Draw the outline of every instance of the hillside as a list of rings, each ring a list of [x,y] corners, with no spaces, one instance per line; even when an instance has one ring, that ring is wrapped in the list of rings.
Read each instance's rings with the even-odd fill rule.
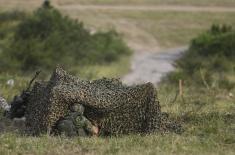
[[[213,24],[222,23],[233,25],[235,24],[235,11],[234,9],[235,5],[233,0],[219,1],[221,0],[192,1],[180,0],[174,1],[170,0],[164,1],[157,0],[157,1],[150,0],[138,1],[140,0],[120,1],[108,1],[103,0],[99,1],[87,1],[79,0],[81,1],[69,0],[65,1],[59,0],[52,0],[52,3],[65,14],[76,19],[79,19],[85,22],[85,26],[93,31],[101,30],[106,31],[114,28],[123,35],[129,46],[138,51],[157,51],[163,48],[169,48],[187,45],[189,41],[200,33],[204,31]],[[18,2],[11,0],[1,0],[0,5],[0,9],[4,10],[21,9],[31,11],[42,4],[38,1],[34,0],[29,2],[25,0]],[[121,6],[117,9],[111,7],[117,7],[117,4]],[[124,9],[127,4],[131,8]],[[142,10],[137,8],[145,6]],[[97,6],[91,6],[95,4],[100,4]],[[153,7],[158,7],[155,9],[150,9]]]

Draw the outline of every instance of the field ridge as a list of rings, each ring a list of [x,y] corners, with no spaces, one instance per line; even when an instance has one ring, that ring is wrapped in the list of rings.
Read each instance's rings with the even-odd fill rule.
[[[118,6],[110,5],[79,5],[75,4],[71,5],[70,4],[66,5],[58,5],[57,7],[61,9],[70,9],[91,10],[123,10],[132,11],[130,10],[137,11],[171,11],[190,12],[235,12],[235,7],[228,7],[210,6],[188,6],[170,5],[164,5],[150,6],[146,5],[140,6],[135,6],[127,5],[129,6],[123,5],[116,5]]]

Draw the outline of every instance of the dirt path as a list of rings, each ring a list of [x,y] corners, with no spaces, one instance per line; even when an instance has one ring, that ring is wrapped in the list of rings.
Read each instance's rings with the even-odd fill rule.
[[[169,72],[174,70],[174,68],[173,64],[176,59],[188,48],[186,47],[180,47],[182,48],[178,48],[170,49],[165,51],[154,53],[137,53],[133,56],[131,72],[122,78],[123,82],[129,85],[134,84],[140,84],[146,82],[151,82],[155,84],[157,84],[161,79],[164,76]]]
[[[173,64],[175,60],[179,57],[181,53],[187,49],[187,47],[182,47],[160,52],[143,52],[147,50],[141,50],[142,52],[135,52],[134,56],[133,56],[131,72],[122,78],[122,81],[127,84],[137,84],[145,82],[151,82],[155,84],[160,83],[161,78],[174,69]],[[168,5],[162,6],[158,5],[154,6],[134,6],[116,5],[118,6],[110,5],[60,5],[59,8],[63,10],[92,10],[125,11],[164,11],[187,12],[235,12],[235,7],[228,7],[206,6],[202,7],[198,6],[178,6],[174,5],[170,6]],[[142,46],[141,44],[138,46]]]
[[[235,7],[226,7],[206,6],[202,7],[198,6],[174,6],[176,5],[170,6],[165,6],[167,5],[159,6],[161,5],[155,6],[130,6],[120,5],[116,6],[110,5],[59,5],[58,8],[68,10],[72,10],[76,9],[83,10],[117,10],[121,11],[125,10],[130,11],[165,11],[190,12],[235,12]]]

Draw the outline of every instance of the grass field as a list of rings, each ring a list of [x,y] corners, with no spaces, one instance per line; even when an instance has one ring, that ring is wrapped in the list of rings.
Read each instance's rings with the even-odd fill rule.
[[[235,13],[218,13],[196,12],[172,12],[150,11],[111,11],[107,10],[91,11],[87,12],[87,11],[72,10],[66,11],[65,9],[65,13],[74,18],[77,18],[83,21],[89,28],[101,30],[111,29],[113,28],[118,30],[131,45],[143,45],[147,48],[154,49],[157,47],[163,48],[170,47],[174,47],[186,45],[190,42],[189,41],[200,33],[204,31],[214,23],[217,24],[223,23],[231,25],[235,25]]]
[[[0,133],[0,154],[4,155],[7,154],[79,154],[127,154],[131,155],[152,154],[203,154],[214,155],[225,154],[232,155],[235,151],[235,130],[234,97],[229,97],[227,91],[221,90],[208,90],[205,88],[196,88],[188,86],[185,86],[184,91],[184,101],[179,96],[176,101],[172,103],[175,97],[177,86],[171,86],[162,84],[158,89],[159,91],[159,98],[161,102],[162,110],[170,113],[171,116],[177,118],[182,124],[185,130],[183,134],[179,135],[171,133],[163,135],[158,133],[144,136],[136,135],[129,135],[120,137],[92,138],[82,138],[78,137],[74,138],[58,137],[54,137],[46,135],[42,135],[41,137],[32,137],[22,136],[14,132]],[[17,78],[15,87],[12,88],[4,84],[6,80],[4,75],[0,80],[4,95],[10,98],[26,86],[26,82],[30,78]],[[1,119],[0,128],[3,123]],[[235,93],[234,89],[232,93]]]
[[[138,11],[130,10],[90,10],[70,9],[64,9],[62,5],[69,4],[75,5],[78,4],[110,4],[114,5],[119,4],[124,5],[128,4],[132,6],[137,5],[152,5],[150,6],[168,4],[173,6],[178,4],[182,6],[187,5],[196,6],[200,5],[205,6],[218,6],[235,7],[235,0],[201,0],[197,1],[189,0],[163,0],[130,0],[126,1],[122,0],[118,1],[110,0],[100,0],[96,1],[92,0],[68,0],[64,1],[60,0],[52,0],[52,4],[61,5],[60,9],[66,14],[74,18],[82,20],[85,24],[85,26],[93,30],[100,30],[117,29],[121,33],[122,33],[125,39],[132,48],[139,51],[157,51],[163,48],[182,46],[188,44],[190,40],[200,33],[207,29],[214,23],[224,23],[234,25],[235,21],[235,12],[189,12],[172,11],[136,10]],[[21,9],[30,11],[41,5],[41,2],[35,0],[29,1],[1,0],[0,2],[1,10]]]
[[[180,135],[171,133],[163,135],[158,133],[144,136],[136,135],[129,135],[121,137],[91,138],[79,138],[54,137],[46,135],[39,137],[29,137],[20,135],[15,132],[0,133],[0,155],[17,154],[73,154],[128,154],[132,155],[149,154],[187,154],[229,155],[233,155],[235,151],[235,90],[228,91],[221,89],[208,89],[204,87],[195,87],[188,84],[184,86],[184,97],[178,97],[175,101],[175,97],[178,90],[178,86],[167,84],[162,84],[157,88],[161,106],[163,111],[167,112],[181,122],[186,131]],[[162,48],[181,46],[189,43],[189,41],[203,31],[207,30],[214,23],[223,23],[235,25],[235,13],[227,13],[219,12],[215,13],[203,12],[145,11],[95,10],[91,11],[73,9],[67,10],[62,10],[64,13],[74,18],[84,21],[86,27],[95,31],[99,30],[116,29],[122,34],[131,47],[135,48],[142,51],[153,50],[158,50]],[[162,0],[115,0],[65,0],[54,0],[56,4],[77,4],[146,5],[174,5],[215,6],[235,7],[235,1],[233,0]],[[87,66],[83,68],[74,68],[74,73],[88,79],[99,78],[103,76],[110,77],[120,77],[128,71],[129,62],[129,58],[122,58],[119,62],[106,66]],[[33,75],[21,76],[23,75],[9,75],[6,73],[0,75],[0,95],[3,95],[9,101],[16,95],[26,87],[27,83]],[[41,1],[35,0],[28,1],[24,0],[20,1],[12,0],[0,0],[0,10],[22,9],[27,11],[31,11],[40,5]],[[5,84],[10,79],[15,79],[15,86],[11,87]],[[0,129],[7,124],[0,117]],[[47,79],[49,75],[43,76],[40,79]]]
[[[129,72],[130,60],[130,56],[123,56],[121,59],[116,62],[113,62],[107,65],[108,64],[100,65],[91,65],[80,67],[76,67],[73,69],[73,73],[82,78],[87,79],[96,79],[105,77],[112,78],[121,78],[121,77]]]
[[[235,6],[235,1],[231,0],[196,0],[198,1],[192,0],[65,0],[57,0],[57,3],[62,5],[65,4],[88,4],[111,5],[181,5],[185,6],[189,5],[204,6],[228,6],[230,7]]]
[[[192,0],[117,0],[119,1],[115,0],[51,0],[52,3],[56,5],[78,4],[85,5],[89,4],[95,5],[99,4],[100,5],[147,5],[171,5],[190,6],[219,6],[224,7],[222,6],[229,7],[234,7],[235,5],[235,4],[234,0],[196,0],[198,1]],[[31,1],[23,0],[19,1],[13,0],[1,0],[0,3],[2,5],[4,5],[10,7],[18,6],[18,8],[21,7],[26,6],[23,8],[27,8],[29,9],[33,7],[34,6],[38,6],[44,1],[34,0],[29,0]]]

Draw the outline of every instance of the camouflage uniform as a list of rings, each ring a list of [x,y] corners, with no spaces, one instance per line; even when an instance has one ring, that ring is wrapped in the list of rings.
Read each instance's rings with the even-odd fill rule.
[[[63,134],[67,136],[81,136],[83,137],[92,135],[92,124],[87,118],[83,116],[84,111],[84,107],[80,104],[75,104],[70,107],[70,113],[62,119],[57,122],[56,129],[56,131],[57,129],[59,134]]]

